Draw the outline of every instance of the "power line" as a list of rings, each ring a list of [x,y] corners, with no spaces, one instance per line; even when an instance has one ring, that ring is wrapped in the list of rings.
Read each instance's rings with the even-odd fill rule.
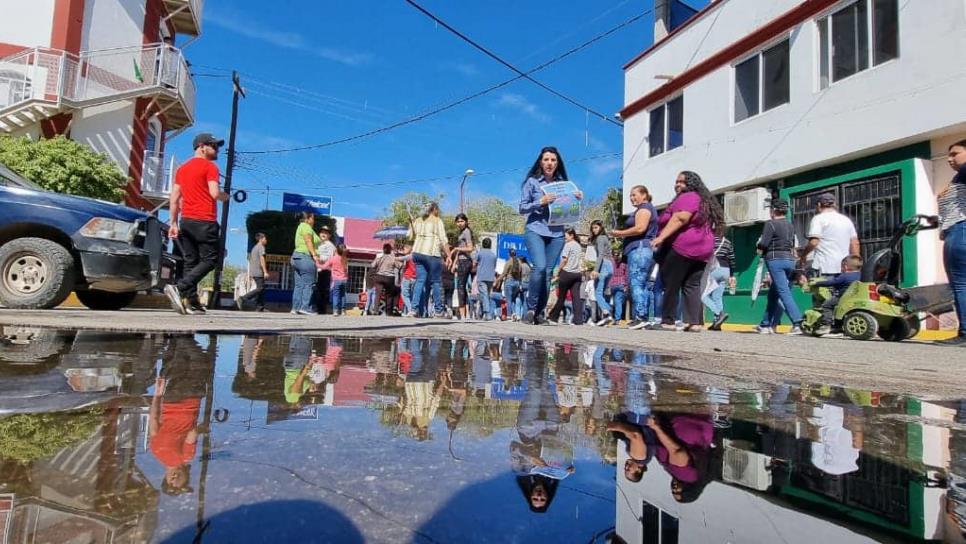
[[[459,99],[449,102],[427,111],[380,128],[371,130],[366,132],[318,144],[268,150],[238,151],[239,155],[243,154],[248,155],[282,153],[326,148],[370,137],[421,121],[497,90],[523,78],[546,68],[580,51],[630,25],[651,13],[654,9],[649,9],[630,18],[611,28],[527,71],[523,75],[519,75],[481,90]],[[204,66],[210,69],[220,69],[212,66]]]
[[[413,0],[403,0],[407,3],[470,45],[517,74],[521,77],[535,84],[541,88],[577,107],[591,113],[605,121],[621,127],[621,123],[602,113],[591,108],[531,77],[528,72],[524,72],[458,30],[424,8]]]

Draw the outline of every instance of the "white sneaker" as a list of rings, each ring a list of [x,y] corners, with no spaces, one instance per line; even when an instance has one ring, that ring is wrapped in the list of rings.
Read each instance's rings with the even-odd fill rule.
[[[594,324],[595,326],[599,326],[601,327],[609,325],[614,321],[612,317],[609,315],[605,315],[603,318]]]
[[[773,334],[774,331],[771,328],[767,327],[762,327],[759,325],[755,325],[754,328],[755,331],[760,334]]]
[[[793,326],[788,334],[789,335],[802,335],[803,333],[802,329],[799,326],[795,325],[797,326]]]
[[[173,309],[184,316],[187,312],[185,306],[178,288],[173,284],[169,284],[164,287],[163,292],[167,297]]]

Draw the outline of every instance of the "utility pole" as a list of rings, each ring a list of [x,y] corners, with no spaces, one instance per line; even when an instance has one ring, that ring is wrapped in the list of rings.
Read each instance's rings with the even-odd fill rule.
[[[232,71],[232,77],[233,89],[232,112],[227,153],[227,161],[224,190],[230,197],[223,203],[218,248],[218,257],[214,274],[214,280],[212,297],[208,301],[208,308],[217,308],[221,293],[221,283],[225,256],[230,206],[232,199],[231,188],[235,156],[235,146],[239,96],[245,97],[245,93],[240,84],[240,80],[236,71]]]

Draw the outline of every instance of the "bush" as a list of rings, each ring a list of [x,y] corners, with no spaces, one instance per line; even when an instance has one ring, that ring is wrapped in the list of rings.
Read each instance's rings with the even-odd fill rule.
[[[23,463],[52,456],[60,450],[89,438],[100,426],[102,410],[96,409],[86,412],[40,414],[19,414],[0,419],[0,458],[14,460]]]
[[[124,188],[128,178],[107,155],[96,152],[84,145],[60,136],[51,139],[31,140],[25,137],[0,136],[0,162],[15,172],[48,190],[60,193],[90,197],[113,202],[120,202],[124,195]]]

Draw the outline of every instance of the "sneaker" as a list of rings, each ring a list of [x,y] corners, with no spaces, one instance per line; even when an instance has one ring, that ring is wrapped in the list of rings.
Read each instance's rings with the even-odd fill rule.
[[[559,321],[555,321],[550,319],[540,319],[542,325],[555,326],[553,327],[560,325]]]
[[[960,335],[955,337],[943,340],[933,342],[938,345],[945,346],[966,347],[966,336]]]
[[[296,312],[300,315],[313,316],[315,316],[320,315],[316,312],[311,310],[299,310]]]
[[[815,330],[814,335],[817,336],[825,336],[831,334],[832,331],[830,326],[820,326]]]
[[[524,314],[523,321],[526,324],[531,324],[531,325],[535,323],[535,312],[531,310],[529,310]]]
[[[172,307],[175,311],[183,315],[187,313],[178,288],[174,284],[169,284],[164,287],[163,292],[167,296]]]
[[[630,330],[639,330],[644,329],[648,322],[643,320],[638,319],[634,319],[628,323],[627,328]]]
[[[796,325],[794,325],[789,332],[788,335],[796,336],[804,334],[800,326]]]
[[[188,299],[185,304],[185,308],[186,312],[190,315],[203,315],[207,313],[205,307],[200,302],[197,298],[193,299]]]
[[[723,312],[716,316],[713,322],[709,328],[709,330],[720,331],[723,324],[730,316],[727,313]]]
[[[298,313],[298,311],[294,309],[293,309],[288,313],[293,314],[293,315]]]
[[[603,327],[609,325],[614,322],[613,318],[609,315],[605,315],[602,319],[595,323],[593,323],[593,325]]]
[[[234,301],[235,301],[236,308],[240,311],[244,311],[244,303],[242,298],[240,297],[235,297]]]
[[[760,334],[773,334],[774,332],[772,328],[768,327],[763,327],[760,325],[755,325],[754,327],[754,331]]]

